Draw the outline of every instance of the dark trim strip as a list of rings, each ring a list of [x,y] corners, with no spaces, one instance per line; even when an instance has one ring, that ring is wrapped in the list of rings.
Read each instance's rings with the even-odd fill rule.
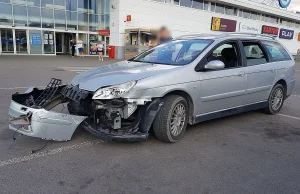
[[[265,102],[255,103],[257,104],[248,105],[241,107],[239,107],[231,109],[221,111],[204,115],[196,116],[195,119],[195,123],[197,123],[205,121],[219,118],[224,117],[241,113],[246,112],[253,111],[251,110],[256,110],[267,107],[268,106],[268,102],[266,100]]]

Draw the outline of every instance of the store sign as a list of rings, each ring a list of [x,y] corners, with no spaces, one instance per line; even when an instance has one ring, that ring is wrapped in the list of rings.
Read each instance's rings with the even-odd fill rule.
[[[294,35],[294,31],[292,30],[284,29],[282,28],[280,29],[279,38],[286,39],[293,39]]]
[[[257,24],[251,24],[244,22],[240,22],[239,31],[242,32],[255,33],[259,33],[257,34],[261,33],[261,25]]]
[[[216,31],[231,32],[235,32],[236,30],[236,25],[237,21],[236,20],[232,20],[216,17],[212,17],[211,28],[212,31]]]
[[[300,33],[298,33],[298,41],[300,41]]]
[[[98,33],[100,36],[109,36],[110,34],[110,30],[99,30]]]
[[[276,35],[277,37],[279,29],[280,28],[274,27],[263,25],[262,28],[262,34]]]
[[[292,0],[279,0],[279,3],[280,7],[285,8],[286,8],[290,5],[291,1]]]
[[[31,33],[30,36],[30,41],[32,45],[41,45],[42,44],[41,37],[40,33]]]

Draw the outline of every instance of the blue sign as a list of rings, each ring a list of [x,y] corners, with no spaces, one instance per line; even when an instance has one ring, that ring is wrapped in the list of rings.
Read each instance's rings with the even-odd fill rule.
[[[280,29],[279,38],[286,39],[293,39],[294,35],[294,31],[292,30],[284,29],[282,28]]]
[[[38,45],[42,44],[41,37],[42,36],[38,33],[31,33],[31,35],[29,36],[31,36],[30,40],[32,45]]]
[[[285,8],[287,8],[291,2],[291,0],[279,0],[279,3],[280,7]]]

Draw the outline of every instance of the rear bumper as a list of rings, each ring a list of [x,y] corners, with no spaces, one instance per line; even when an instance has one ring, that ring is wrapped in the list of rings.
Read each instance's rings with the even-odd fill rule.
[[[12,100],[10,105],[9,112],[9,129],[17,132],[27,136],[35,137],[47,140],[64,141],[70,140],[73,134],[76,129],[82,122],[86,117],[60,113],[44,110],[46,109],[37,109],[28,107],[18,103]]]

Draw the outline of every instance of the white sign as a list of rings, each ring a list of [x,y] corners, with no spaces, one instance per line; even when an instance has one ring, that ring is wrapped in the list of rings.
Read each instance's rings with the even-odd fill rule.
[[[52,45],[53,45],[53,40],[49,40],[49,44]]]
[[[256,33],[261,34],[261,27],[262,29],[261,25],[257,24],[251,24],[249,21],[248,23],[244,22],[240,22],[239,31],[241,32]]]

